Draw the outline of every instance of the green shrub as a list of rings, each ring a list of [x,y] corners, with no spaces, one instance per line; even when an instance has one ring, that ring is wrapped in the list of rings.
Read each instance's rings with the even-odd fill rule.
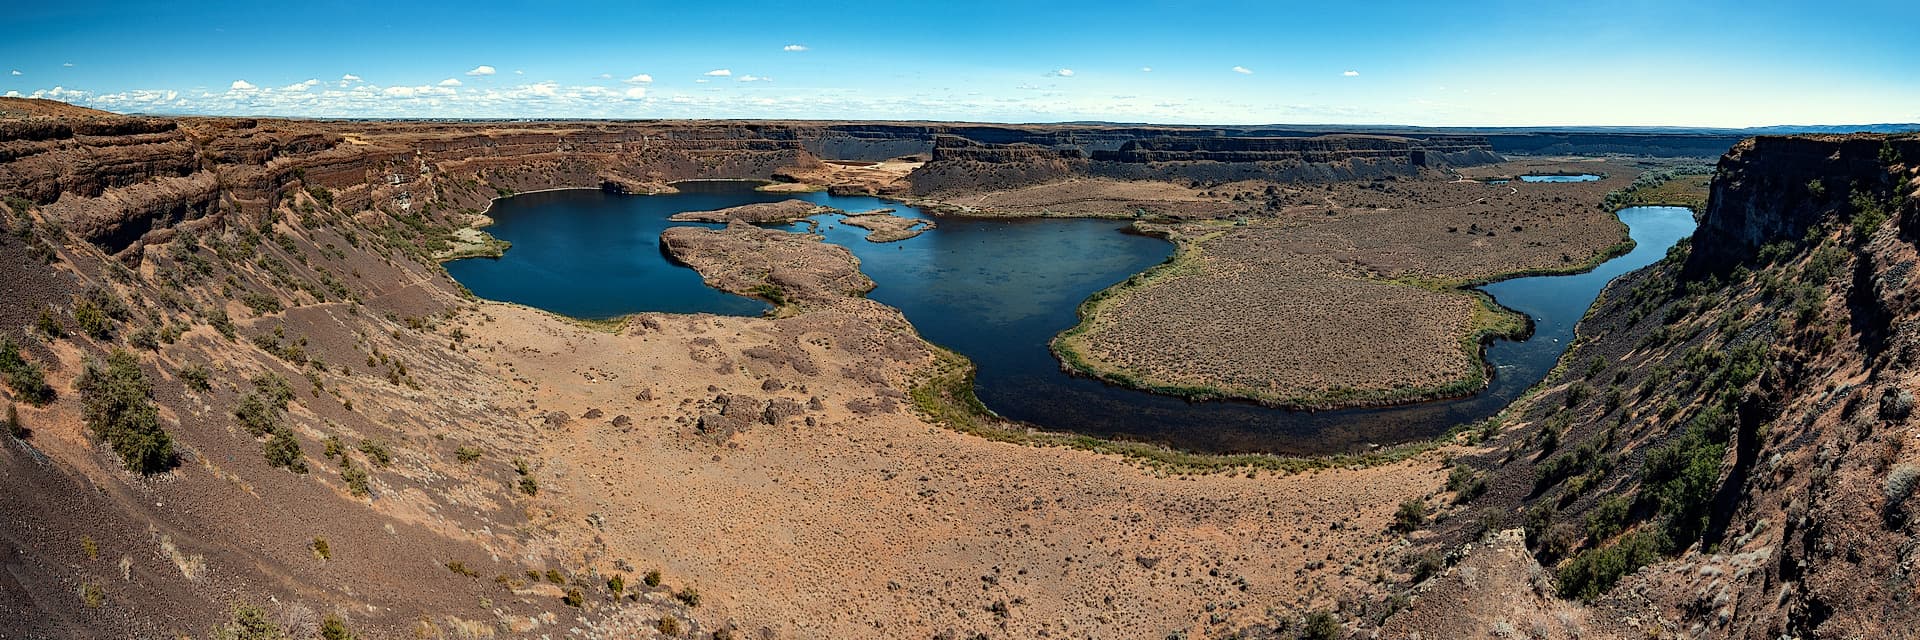
[[[10,436],[17,439],[24,439],[30,435],[30,430],[27,429],[19,416],[17,406],[12,403],[8,403],[5,419],[5,432]]]
[[[675,594],[675,598],[684,604],[689,607],[698,607],[701,601],[701,596],[695,588],[688,587]]]
[[[670,615],[663,615],[661,619],[655,625],[656,630],[663,635],[670,636],[676,636],[680,634],[682,630],[681,625],[677,619]]]
[[[477,577],[478,573],[465,565],[464,562],[455,560],[456,561],[449,561],[445,563],[446,568],[455,573],[468,577]]]
[[[151,400],[151,388],[134,355],[121,349],[114,349],[104,367],[99,362],[90,362],[75,384],[82,396],[84,418],[90,429],[117,453],[128,470],[141,473],[155,473],[169,468],[176,457],[170,435],[160,426],[158,410]]]
[[[539,490],[539,485],[536,479],[530,475],[521,477],[517,485],[519,490],[523,493],[529,496],[536,496]]]
[[[1483,475],[1466,466],[1456,466],[1450,471],[1446,486],[1446,490],[1456,493],[1452,502],[1459,504],[1469,502],[1483,493],[1487,487],[1487,482]]]
[[[658,569],[650,570],[644,575],[643,580],[644,584],[649,587],[658,587],[662,582],[662,574]]]
[[[332,556],[329,542],[326,538],[315,536],[311,542],[310,547],[315,557],[321,560],[330,560]]]
[[[254,393],[244,395],[234,411],[234,416],[248,433],[256,437],[262,436],[271,432],[277,427],[280,416],[279,410],[274,408],[269,401]]]
[[[377,466],[384,467],[391,463],[392,458],[390,450],[385,443],[377,440],[364,439],[360,442],[359,449],[371,461]]]
[[[343,480],[352,495],[359,497],[366,497],[371,495],[370,478],[366,471],[354,465],[348,457],[342,455],[340,473]]]
[[[75,306],[73,314],[76,322],[82,332],[97,339],[109,339],[112,335],[112,325],[105,311],[101,310],[92,300],[82,300]]]
[[[101,587],[94,583],[89,582],[82,585],[80,592],[84,603],[88,608],[95,609],[99,608],[105,604],[105,592]]]
[[[568,589],[566,593],[563,597],[563,601],[566,605],[577,608],[583,606],[584,602],[584,593],[579,587],[573,587]]]
[[[45,380],[44,373],[38,365],[25,359],[18,346],[9,338],[0,337],[0,375],[4,375],[6,385],[15,393],[18,398],[32,405],[43,406],[53,401],[57,395],[55,391]]]
[[[1565,598],[1592,601],[1607,592],[1624,576],[1658,559],[1658,544],[1653,534],[1641,533],[1626,538],[1613,545],[1588,550],[1577,556],[1557,573],[1559,594]]]
[[[344,443],[340,437],[336,435],[328,435],[323,441],[323,457],[330,459],[337,459],[345,460],[346,448]]]
[[[617,597],[624,593],[625,584],[623,576],[616,574],[607,580],[607,589]]]
[[[220,334],[230,340],[235,339],[238,330],[224,308],[216,308],[207,312],[206,316],[209,324]]]
[[[181,368],[177,373],[186,387],[199,392],[206,392],[211,390],[210,377],[210,370],[206,365],[197,363]]]
[[[238,605],[232,610],[230,623],[216,627],[212,636],[217,640],[286,640],[290,637],[282,628],[272,622],[265,611],[253,605]]]
[[[253,389],[244,395],[234,411],[234,415],[248,432],[256,437],[267,435],[279,427],[288,403],[295,396],[290,386],[283,377],[269,373],[254,377],[252,381]]]
[[[151,327],[144,327],[129,335],[129,343],[133,346],[151,351],[157,351],[160,347],[160,336],[158,330]]]
[[[1341,627],[1333,614],[1327,611],[1318,610],[1310,613],[1305,618],[1300,636],[1301,640],[1338,640],[1342,631]]]
[[[330,615],[324,618],[320,628],[320,635],[323,640],[357,640],[358,636],[349,630],[344,621],[337,615]]]
[[[1643,496],[1651,497],[1663,519],[1665,541],[1672,551],[1683,550],[1699,537],[1707,522],[1712,497],[1718,486],[1718,480],[1725,453],[1725,444],[1712,441],[1696,419],[1695,426],[1674,442],[1649,452],[1643,465]]]
[[[1595,543],[1609,539],[1624,529],[1631,511],[1632,499],[1625,495],[1615,495],[1602,500],[1586,515],[1586,532],[1589,539]]]
[[[1425,523],[1428,515],[1428,509],[1425,501],[1418,498],[1410,498],[1401,503],[1394,515],[1393,530],[1404,533],[1411,532]]]
[[[468,446],[460,446],[455,451],[457,460],[462,463],[473,463],[482,457],[482,451],[476,448]]]
[[[67,332],[51,309],[43,306],[40,311],[35,326],[36,330],[50,339],[58,339],[67,337]]]
[[[302,448],[291,430],[280,427],[273,430],[271,435],[264,445],[264,453],[269,465],[280,468],[285,468],[298,474],[307,474],[309,470],[304,460]]]
[[[545,579],[550,583],[558,585],[565,584],[565,578],[562,573],[554,569],[547,569],[544,574]]]

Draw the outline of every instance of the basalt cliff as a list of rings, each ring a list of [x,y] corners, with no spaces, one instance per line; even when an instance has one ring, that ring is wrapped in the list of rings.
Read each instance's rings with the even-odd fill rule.
[[[1450,515],[1435,525],[1429,577],[1412,591],[1412,608],[1386,621],[1386,637],[1468,637],[1507,630],[1536,637],[1824,638],[1898,636],[1920,623],[1920,545],[1914,544],[1920,511],[1920,424],[1912,414],[1920,376],[1920,307],[1912,280],[1920,218],[1920,137],[1853,136],[1756,137],[1739,143],[1720,162],[1698,233],[1655,266],[1617,279],[1595,303],[1557,372],[1505,415],[1463,433],[1481,449],[1455,458]],[[1474,590],[1475,579],[1504,574],[1523,599]]]

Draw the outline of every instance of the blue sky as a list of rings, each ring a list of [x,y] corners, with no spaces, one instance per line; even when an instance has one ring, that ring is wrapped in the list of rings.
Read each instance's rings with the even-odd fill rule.
[[[1910,2],[1364,2],[909,2],[478,2],[437,6],[321,0],[315,2],[19,3],[0,22],[0,94],[49,97],[122,112],[353,117],[649,117],[921,119],[1018,122],[1084,120],[1174,123],[1316,123],[1450,125],[1739,125],[1920,122],[1920,7]]]

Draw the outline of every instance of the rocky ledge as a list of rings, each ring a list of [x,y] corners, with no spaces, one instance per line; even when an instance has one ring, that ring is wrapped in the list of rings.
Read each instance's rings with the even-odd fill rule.
[[[933,229],[936,225],[932,220],[908,218],[894,215],[891,209],[883,209],[857,214],[848,214],[842,219],[846,224],[868,230],[866,241],[880,243],[899,241],[915,237],[926,231]]]
[[[662,244],[672,258],[696,270],[710,286],[733,293],[764,298],[784,308],[789,305],[824,306],[864,294],[875,286],[859,269],[859,261],[844,247],[823,242],[819,236],[759,228],[736,220],[723,229],[678,226],[662,232]]]

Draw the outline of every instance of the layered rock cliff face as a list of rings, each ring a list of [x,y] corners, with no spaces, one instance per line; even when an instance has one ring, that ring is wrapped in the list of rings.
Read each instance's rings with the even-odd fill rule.
[[[255,213],[272,209],[303,188],[327,188],[342,206],[406,212],[431,200],[453,209],[478,210],[489,199],[505,193],[545,188],[606,186],[626,190],[660,189],[670,181],[700,178],[769,178],[777,169],[818,165],[792,127],[741,126],[728,124],[538,123],[402,124],[198,119],[152,122],[102,117],[102,125],[19,125],[0,130],[0,191],[35,202],[75,233],[114,254],[139,247],[148,233],[222,210]]]
[[[1071,131],[1021,137],[1015,142],[985,143],[970,137],[945,136],[936,140],[931,162],[910,177],[915,193],[929,194],[955,190],[1015,187],[1074,177],[1214,183],[1242,180],[1293,181],[1327,181],[1417,174],[1422,168],[1499,162],[1484,139],[1467,136],[1443,136],[1429,139],[1356,135],[1330,135],[1307,137],[1264,137],[1228,136],[1224,130],[1191,129],[1162,131],[1122,130],[1123,134],[1157,133],[1151,137],[1129,139],[1109,149],[1080,142],[1084,132]]]
[[[1462,541],[1501,527],[1523,527],[1532,558],[1551,572],[1559,597],[1600,609],[1582,628],[1536,610],[1541,637],[1692,637],[1743,638],[1896,636],[1920,623],[1920,544],[1920,422],[1913,414],[1920,372],[1920,297],[1914,296],[1913,267],[1920,262],[1920,137],[1810,136],[1759,138],[1742,142],[1723,158],[1699,232],[1662,262],[1614,282],[1596,302],[1559,370],[1505,417],[1468,432],[1484,453],[1457,458],[1462,515],[1439,526],[1443,539]],[[1493,612],[1511,604],[1489,596],[1465,602],[1416,601],[1408,620],[1483,619],[1480,615],[1430,616],[1435,611]],[[1502,623],[1524,629],[1525,619],[1508,616]],[[1445,638],[1449,629],[1425,627]]]
[[[1824,219],[1821,213],[1849,203],[1852,196],[1879,197],[1893,190],[1898,177],[1887,172],[1887,158],[1920,158],[1920,140],[1843,136],[1808,136],[1804,137],[1758,137],[1741,142],[1721,161],[1712,190],[1713,208],[1696,233],[1695,254],[1689,265],[1697,270],[1743,260],[1764,244],[1782,239],[1799,239]]]

